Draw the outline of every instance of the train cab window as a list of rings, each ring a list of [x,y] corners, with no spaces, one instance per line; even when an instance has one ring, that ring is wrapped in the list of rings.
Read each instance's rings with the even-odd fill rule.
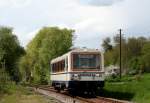
[[[96,54],[73,54],[73,68],[76,69],[96,69],[100,68],[100,55]]]

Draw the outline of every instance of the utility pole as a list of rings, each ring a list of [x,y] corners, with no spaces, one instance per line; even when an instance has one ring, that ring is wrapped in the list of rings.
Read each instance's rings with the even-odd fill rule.
[[[119,29],[120,41],[120,80],[121,78],[122,70],[121,57],[121,49],[122,45],[121,47],[122,43],[122,36],[121,38],[122,34],[122,29]]]

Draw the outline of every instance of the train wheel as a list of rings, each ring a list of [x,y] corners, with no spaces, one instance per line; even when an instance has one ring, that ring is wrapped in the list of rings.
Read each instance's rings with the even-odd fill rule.
[[[92,93],[92,97],[96,97],[96,92],[97,91],[93,90],[90,92]]]
[[[72,96],[76,96],[77,95],[77,91],[76,90],[72,88],[73,89],[69,89],[69,94],[74,95]]]
[[[59,88],[58,87],[57,92],[61,92],[61,89]]]
[[[96,95],[103,95],[104,91],[102,87],[99,87],[96,93],[98,94]]]
[[[54,89],[58,91],[56,92],[60,92],[61,90],[61,88],[60,87],[56,87],[55,85]]]

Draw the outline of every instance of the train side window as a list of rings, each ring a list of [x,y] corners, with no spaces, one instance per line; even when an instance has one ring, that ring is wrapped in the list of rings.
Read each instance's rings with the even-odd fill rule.
[[[64,72],[66,67],[64,66],[66,66],[65,61],[66,60],[61,60],[63,61],[60,61],[51,65],[51,68],[53,69],[51,69],[53,73],[60,72]]]
[[[60,63],[61,69],[61,73],[63,70],[63,61],[61,61]]]
[[[51,70],[50,68],[51,72],[52,73],[53,73],[54,65],[55,64],[51,64],[51,68],[50,66]]]
[[[58,71],[59,66],[57,62],[56,64],[56,72],[58,72]]]
[[[59,62],[59,72],[61,72],[61,62]]]
[[[56,63],[54,63],[54,72],[56,72]]]
[[[58,61],[58,72],[60,72],[60,63]]]
[[[60,61],[60,70],[62,73],[62,61]]]
[[[61,72],[61,63],[59,62],[58,61],[59,65],[59,72]]]
[[[59,66],[57,62],[56,65],[56,72],[58,72]]]
[[[65,60],[63,60],[62,63],[62,71],[65,71]]]
[[[57,72],[59,72],[59,62],[57,62]]]
[[[54,74],[55,70],[55,64],[51,64],[53,65],[52,67],[52,71]]]
[[[68,56],[65,60],[65,71],[68,71]]]
[[[61,66],[59,61],[58,64],[59,68],[58,66],[58,72],[62,71],[61,70]]]
[[[55,72],[57,72],[58,66],[56,62],[55,65]]]

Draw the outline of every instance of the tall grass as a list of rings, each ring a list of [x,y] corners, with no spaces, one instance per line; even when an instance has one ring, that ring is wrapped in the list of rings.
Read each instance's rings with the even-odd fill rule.
[[[15,83],[11,81],[9,76],[7,72],[3,69],[0,68],[0,94],[5,93],[11,93],[11,91],[14,87],[15,89]]]

